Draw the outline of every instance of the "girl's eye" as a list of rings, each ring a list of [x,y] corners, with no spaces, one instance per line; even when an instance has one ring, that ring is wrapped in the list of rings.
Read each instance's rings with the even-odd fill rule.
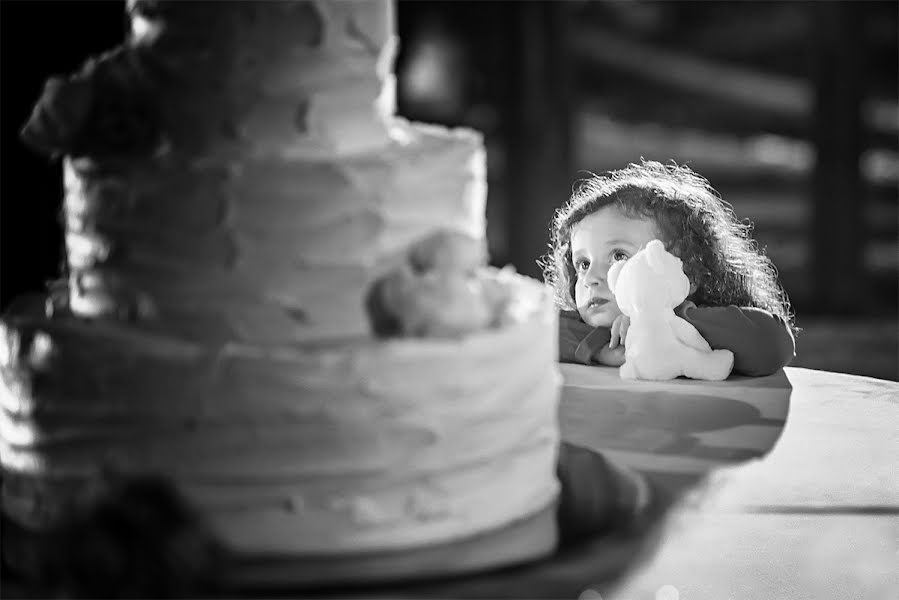
[[[626,252],[622,250],[616,249],[611,254],[612,262],[616,262],[628,260],[629,256]]]
[[[588,269],[590,264],[588,260],[584,259],[579,259],[575,261],[575,268],[577,272],[582,273]]]

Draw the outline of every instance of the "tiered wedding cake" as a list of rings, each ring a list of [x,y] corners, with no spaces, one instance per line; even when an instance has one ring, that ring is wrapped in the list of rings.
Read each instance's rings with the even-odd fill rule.
[[[51,79],[24,133],[31,145],[64,157],[67,278],[44,298],[22,298],[8,310],[1,328],[3,511],[28,527],[45,527],[65,512],[66,502],[101,472],[164,474],[196,505],[231,549],[251,554],[316,556],[415,549],[482,536],[552,511],[558,488],[554,473],[558,439],[555,317],[551,299],[537,282],[487,267],[484,254],[485,156],[477,133],[413,124],[394,116],[393,27],[390,1],[160,2],[131,0],[128,6],[132,27],[128,42],[66,79]],[[546,554],[555,544],[552,534],[533,536],[515,558]]]

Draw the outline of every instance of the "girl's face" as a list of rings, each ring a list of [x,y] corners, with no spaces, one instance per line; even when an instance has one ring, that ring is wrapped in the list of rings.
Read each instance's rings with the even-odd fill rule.
[[[610,204],[587,216],[572,227],[571,238],[572,261],[577,276],[575,288],[575,303],[583,321],[592,326],[610,326],[621,312],[607,284],[607,276],[610,266],[617,261],[626,260],[642,248],[650,241],[659,237],[654,223],[650,219],[628,217],[616,206]]]

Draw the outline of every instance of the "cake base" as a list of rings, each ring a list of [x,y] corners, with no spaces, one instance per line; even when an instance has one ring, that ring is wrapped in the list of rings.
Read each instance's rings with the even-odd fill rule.
[[[215,588],[237,594],[280,591],[295,593],[329,589],[342,590],[380,585],[399,585],[473,574],[547,559],[558,551],[557,507],[555,501],[539,512],[497,530],[447,543],[396,551],[327,556],[251,555],[232,555],[216,569],[221,577],[216,577]],[[16,525],[4,517],[2,548],[3,563],[12,570],[4,575],[25,577],[24,586],[34,585],[44,591],[43,586],[62,583],[45,581],[40,553],[46,550],[47,540],[40,533]]]
[[[557,548],[556,502],[535,514],[497,530],[449,543],[400,551],[328,557],[275,556],[267,557],[239,557],[225,569],[222,583],[226,589],[245,590],[299,589],[345,587],[402,582],[468,574],[543,559],[553,554]]]
[[[577,544],[555,547],[545,557],[529,556],[521,551],[530,543],[545,542],[554,535],[556,510],[551,506],[532,517],[497,531],[471,539],[422,550],[346,558],[338,562],[286,557],[238,560],[227,568],[224,577],[235,586],[224,593],[231,597],[335,598],[358,597],[381,598],[417,597],[448,598],[501,598],[505,599],[578,597],[587,585],[617,581],[650,556],[659,542],[663,529],[660,525],[667,510],[664,506],[641,529],[606,533],[593,536]],[[22,572],[3,572],[3,589],[8,597],[47,598],[55,591],[46,580],[22,579]],[[6,551],[13,550],[10,537],[4,532]]]

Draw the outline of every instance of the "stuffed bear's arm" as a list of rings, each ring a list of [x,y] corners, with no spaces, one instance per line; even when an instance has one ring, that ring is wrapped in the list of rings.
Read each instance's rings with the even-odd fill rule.
[[[789,364],[795,355],[795,343],[791,328],[782,318],[762,309],[732,306],[714,307],[698,307],[688,300],[675,309],[675,313],[693,325],[713,349],[727,349],[734,353],[734,372],[742,375],[755,376],[768,375]]]
[[[676,317],[671,320],[674,332],[679,341],[690,347],[700,351],[707,352],[711,349],[709,344],[700,334],[697,329],[684,319],[679,317]]]
[[[583,322],[576,311],[559,311],[559,361],[565,363],[576,363],[594,365],[600,362],[599,357],[600,352],[609,344],[611,337],[611,329],[604,327],[594,327]]]

